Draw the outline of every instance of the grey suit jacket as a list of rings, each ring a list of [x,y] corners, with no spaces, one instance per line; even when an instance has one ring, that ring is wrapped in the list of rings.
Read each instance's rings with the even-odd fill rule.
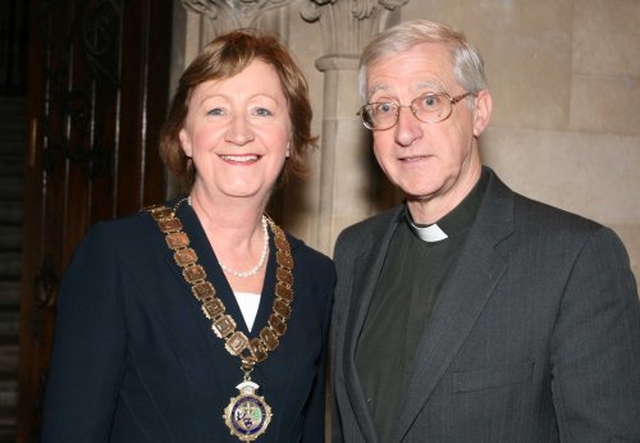
[[[438,303],[418,347],[410,380],[397,413],[395,431],[389,443],[406,442],[513,442],[640,442],[640,307],[636,285],[624,247],[611,230],[596,223],[528,199],[509,190],[490,169],[490,179],[487,191],[459,258],[441,290]],[[334,258],[338,272],[332,327],[333,442],[379,442],[355,361],[358,339],[393,232],[401,219],[400,207],[347,228],[337,239]]]

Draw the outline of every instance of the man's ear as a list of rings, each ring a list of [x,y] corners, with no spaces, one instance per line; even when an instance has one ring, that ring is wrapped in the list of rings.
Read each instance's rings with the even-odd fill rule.
[[[492,100],[490,92],[487,89],[479,91],[475,99],[475,105],[474,120],[473,133],[475,137],[479,137],[482,134],[489,122],[492,109]]]

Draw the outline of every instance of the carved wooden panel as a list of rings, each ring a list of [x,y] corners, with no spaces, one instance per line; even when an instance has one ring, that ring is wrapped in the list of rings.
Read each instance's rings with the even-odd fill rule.
[[[90,224],[138,210],[141,206],[162,201],[165,195],[164,170],[156,150],[157,135],[167,106],[172,0],[30,0],[28,104],[29,141],[26,157],[24,248],[22,280],[18,431],[18,442],[38,441],[41,396],[50,354],[57,292],[60,279],[74,249]]]

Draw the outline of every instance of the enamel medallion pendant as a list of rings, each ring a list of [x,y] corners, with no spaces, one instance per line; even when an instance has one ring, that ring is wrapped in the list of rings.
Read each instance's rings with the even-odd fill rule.
[[[232,434],[241,441],[250,442],[255,440],[265,432],[271,420],[272,416],[271,408],[266,402],[263,397],[257,395],[255,391],[260,387],[256,384],[249,380],[245,380],[237,386],[240,392],[238,396],[230,398],[230,402],[224,411],[223,417]]]

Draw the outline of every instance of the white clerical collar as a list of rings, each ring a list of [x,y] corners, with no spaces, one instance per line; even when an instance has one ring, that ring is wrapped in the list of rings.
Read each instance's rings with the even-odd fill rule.
[[[448,235],[436,224],[425,226],[417,226],[411,219],[410,222],[411,227],[421,240],[431,243],[441,241],[447,239]]]

